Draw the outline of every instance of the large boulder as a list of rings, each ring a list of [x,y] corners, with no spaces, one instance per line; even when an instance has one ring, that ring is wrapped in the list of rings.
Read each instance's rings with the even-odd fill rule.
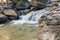
[[[3,11],[4,15],[6,15],[7,16],[9,20],[15,20],[19,18],[18,14],[12,9],[7,9]]]
[[[51,13],[53,14],[50,14],[46,16],[43,15],[41,18],[41,20],[39,20],[39,29],[37,33],[37,36],[35,36],[39,39],[37,40],[60,40],[60,14],[58,13],[54,14],[56,13]],[[44,18],[45,18],[45,19],[44,20]]]
[[[6,16],[1,13],[0,14],[0,24],[6,22],[8,20],[7,16]]]

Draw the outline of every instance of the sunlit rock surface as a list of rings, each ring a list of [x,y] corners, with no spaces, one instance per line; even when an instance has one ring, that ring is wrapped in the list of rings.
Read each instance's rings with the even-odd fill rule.
[[[8,18],[9,19],[13,20],[18,18],[18,16],[16,12],[12,9],[7,9],[3,11],[4,15],[6,15]]]

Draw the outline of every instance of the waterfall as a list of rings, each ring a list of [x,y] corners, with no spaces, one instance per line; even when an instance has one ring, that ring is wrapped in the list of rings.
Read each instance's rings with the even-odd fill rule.
[[[47,14],[45,13],[50,13],[45,10],[47,9],[41,9],[43,10],[33,11],[24,16],[20,16],[21,19],[17,20],[15,20],[11,21],[15,24],[19,24],[22,23],[20,24],[27,23],[38,23],[38,21],[42,15]]]

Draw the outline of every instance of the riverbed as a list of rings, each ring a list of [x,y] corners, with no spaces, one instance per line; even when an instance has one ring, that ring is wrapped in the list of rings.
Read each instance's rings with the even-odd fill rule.
[[[12,25],[9,23],[4,26],[0,27],[0,39],[3,40],[37,40],[36,37],[36,33],[38,29],[38,25],[34,24],[25,24],[27,23],[23,24]]]

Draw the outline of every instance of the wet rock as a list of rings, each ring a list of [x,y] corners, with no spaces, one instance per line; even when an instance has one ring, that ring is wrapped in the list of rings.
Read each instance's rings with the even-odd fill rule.
[[[18,2],[16,6],[17,9],[20,10],[30,9],[30,4],[27,2],[20,2],[22,3]]]
[[[8,19],[7,16],[6,16],[1,13],[0,14],[0,24],[5,22],[9,20]]]
[[[19,18],[18,14],[13,10],[12,9],[8,9],[3,11],[4,15],[6,15],[7,16],[9,20],[15,20]]]
[[[33,11],[34,10],[40,10],[45,8],[47,6],[43,3],[37,3],[34,7]]]

